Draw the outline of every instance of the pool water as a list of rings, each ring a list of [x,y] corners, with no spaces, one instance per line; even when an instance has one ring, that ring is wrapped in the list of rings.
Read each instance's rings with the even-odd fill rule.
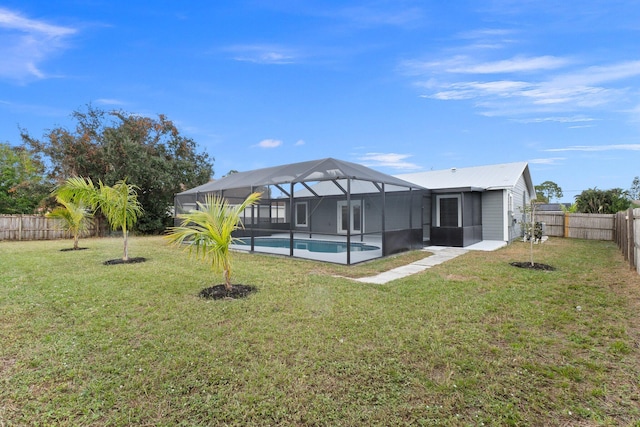
[[[321,253],[340,253],[348,251],[346,242],[325,241],[321,240],[294,239],[293,244],[295,249]],[[290,248],[290,238],[255,238],[255,246],[277,248]],[[351,251],[366,251],[379,250],[379,247],[362,243],[355,243],[351,242]],[[235,245],[251,246],[251,240],[247,238],[234,242]]]

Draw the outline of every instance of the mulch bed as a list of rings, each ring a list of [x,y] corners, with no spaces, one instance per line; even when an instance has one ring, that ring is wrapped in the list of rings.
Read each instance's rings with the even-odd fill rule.
[[[520,268],[530,269],[534,270],[551,271],[556,271],[555,267],[545,264],[540,263],[522,262],[511,262],[510,265]]]
[[[68,248],[60,249],[60,251],[65,252],[70,251],[85,250],[90,248],[84,247],[80,247],[78,248]]]
[[[219,284],[211,287],[206,288],[200,291],[199,297],[207,299],[235,299],[247,297],[250,293],[258,291],[255,286],[238,284],[233,284],[229,292],[223,284]]]
[[[132,264],[144,262],[148,259],[143,257],[136,257],[132,258],[127,259],[129,260],[118,259],[114,259],[106,261],[102,264],[107,265],[129,264]]]

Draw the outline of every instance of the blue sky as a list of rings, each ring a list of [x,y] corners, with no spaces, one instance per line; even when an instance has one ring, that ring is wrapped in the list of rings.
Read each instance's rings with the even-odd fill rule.
[[[20,143],[19,126],[38,138],[48,129],[59,126],[72,127],[71,112],[87,105],[153,116],[164,114],[214,158],[215,178],[233,169],[238,171],[328,157],[360,163],[390,174],[528,160],[535,185],[550,179],[562,187],[567,202],[586,188],[630,188],[634,176],[640,175],[640,1],[538,1],[519,0],[453,1],[313,1],[277,0],[194,2],[154,1],[0,1],[0,142]]]

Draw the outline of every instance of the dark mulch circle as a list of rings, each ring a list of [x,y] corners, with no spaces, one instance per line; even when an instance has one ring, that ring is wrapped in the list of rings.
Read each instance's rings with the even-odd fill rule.
[[[130,258],[126,261],[122,259],[114,259],[106,261],[102,264],[107,265],[130,264],[132,264],[146,262],[147,259],[143,257],[133,257],[135,258]]]
[[[258,291],[255,286],[238,284],[233,284],[232,288],[229,292],[222,283],[214,286],[203,289],[199,292],[199,297],[207,299],[235,299],[247,297],[250,293]]]
[[[556,271],[555,267],[545,264],[540,263],[522,262],[511,262],[510,265],[521,268],[536,270],[549,271]]]
[[[60,249],[60,251],[65,252],[70,251],[74,251],[90,249],[86,247],[80,247],[78,248],[68,248]]]

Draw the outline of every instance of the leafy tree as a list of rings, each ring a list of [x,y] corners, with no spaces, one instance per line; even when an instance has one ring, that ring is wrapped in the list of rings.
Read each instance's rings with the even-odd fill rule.
[[[563,212],[564,213],[576,213],[578,212],[578,208],[576,203],[574,203],[570,205],[572,206],[567,207],[563,204],[560,204],[561,209]]]
[[[640,176],[635,176],[632,182],[632,185],[628,192],[629,193],[629,197],[633,200],[640,200]]]
[[[188,241],[188,249],[191,254],[195,250],[195,257],[204,260],[210,259],[212,269],[216,272],[222,271],[225,281],[224,285],[227,291],[232,291],[231,278],[231,260],[229,247],[235,239],[232,235],[234,231],[243,226],[241,220],[241,214],[248,207],[257,203],[261,197],[261,193],[254,192],[246,198],[243,204],[232,206],[223,197],[208,195],[204,204],[198,202],[200,210],[193,210],[188,213],[179,216],[182,221],[180,226],[170,228],[167,238],[172,244],[181,245]]]
[[[561,188],[554,182],[550,181],[546,181],[541,184],[534,187],[538,196],[538,201],[545,203],[549,203],[554,198],[559,199],[563,197],[563,193]]]
[[[137,230],[146,233],[161,233],[171,222],[170,208],[173,204],[174,194],[208,182],[213,173],[212,159],[205,153],[197,153],[195,141],[181,135],[175,125],[162,114],[155,119],[119,111],[106,112],[88,105],[85,111],[75,111],[71,114],[77,126],[71,130],[60,127],[48,131],[41,140],[31,137],[25,129],[21,131],[23,142],[48,159],[51,165],[49,176],[59,182],[73,176],[82,176],[107,185],[113,185],[124,177],[140,190],[138,196],[145,213],[136,225]]]
[[[629,199],[629,195],[627,191],[620,188],[615,188],[607,191],[611,200],[610,209],[610,213],[615,213],[626,210],[631,206],[631,200]]]
[[[128,232],[135,224],[138,218],[143,212],[143,208],[137,199],[136,186],[129,184],[124,180],[118,181],[114,186],[107,186],[100,181],[97,187],[93,184],[92,180],[78,177],[68,179],[58,190],[58,194],[65,199],[74,201],[78,203],[83,202],[95,209],[99,209],[106,217],[113,230],[122,229],[124,242],[122,261],[128,261]]]
[[[607,190],[599,190],[595,188],[585,190],[575,198],[575,202],[578,212],[583,213],[594,213],[607,214],[616,213],[622,210],[626,210],[631,206],[631,202],[627,197],[627,192],[619,188]]]
[[[13,147],[6,143],[0,143],[0,213],[9,214],[26,214],[33,213],[49,195],[52,187],[51,183],[44,177],[45,169],[43,164],[37,156],[22,147]]]
[[[70,232],[73,238],[73,250],[79,250],[79,238],[81,233],[87,231],[92,225],[91,213],[82,200],[75,203],[60,196],[56,196],[56,201],[62,206],[58,206],[50,212],[46,214],[47,217],[61,220],[62,224],[62,228],[66,231]]]

